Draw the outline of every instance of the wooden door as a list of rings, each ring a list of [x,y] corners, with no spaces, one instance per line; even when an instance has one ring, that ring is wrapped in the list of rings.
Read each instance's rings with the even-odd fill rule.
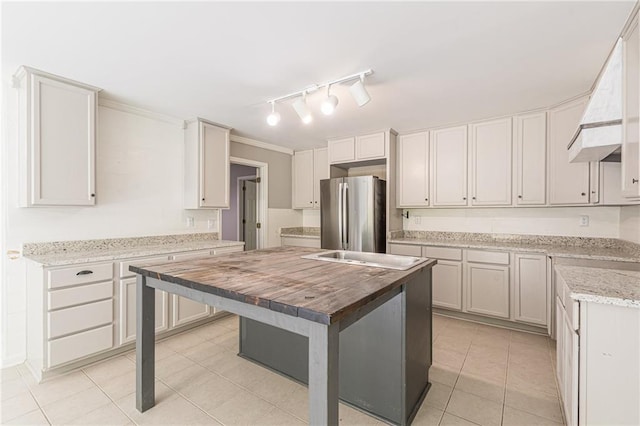
[[[431,195],[432,206],[467,206],[467,126],[459,126],[457,127],[435,130],[430,133],[430,156],[431,182],[432,186]]]

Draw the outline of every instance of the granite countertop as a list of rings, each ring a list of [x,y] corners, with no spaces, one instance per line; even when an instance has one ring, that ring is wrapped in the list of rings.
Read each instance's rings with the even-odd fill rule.
[[[423,245],[477,249],[487,249],[542,253],[552,257],[581,258],[595,260],[630,262],[640,262],[640,246],[614,239],[606,238],[592,238],[548,236],[462,233],[444,232],[400,231],[392,234],[387,243]]]
[[[640,308],[640,271],[608,269],[563,265],[558,265],[554,268],[566,282],[571,292],[571,298],[581,301],[616,305],[619,306]]]
[[[195,234],[174,235],[112,239],[55,242],[31,243],[23,245],[23,257],[44,266],[60,266],[91,262],[112,261],[122,259],[166,254],[198,250],[203,250],[227,247],[243,246],[245,242],[217,240],[217,233],[202,233]]]
[[[284,227],[280,229],[280,236],[283,237],[307,238],[314,239],[320,239],[320,227]]]

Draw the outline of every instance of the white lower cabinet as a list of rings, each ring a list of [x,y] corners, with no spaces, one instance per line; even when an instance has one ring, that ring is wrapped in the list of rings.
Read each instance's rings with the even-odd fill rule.
[[[547,325],[548,295],[549,291],[549,287],[547,283],[547,261],[546,256],[534,254],[514,254],[515,268],[515,279],[514,284],[515,296],[515,320],[519,321],[543,326]]]
[[[119,344],[122,345],[136,340],[136,278],[128,278],[120,281],[120,315]],[[155,297],[155,321],[156,325],[155,329],[156,333],[162,332],[169,329],[168,318],[168,295],[165,291],[156,290]]]
[[[304,247],[319,248],[321,247],[321,243],[319,238],[312,238],[290,237],[281,237],[281,246],[295,246]]]
[[[462,310],[462,262],[439,260],[432,270],[432,302],[434,306],[456,310]]]
[[[465,310],[469,312],[498,317],[503,318],[509,318],[509,266],[485,264],[467,263],[466,268],[466,278],[465,283],[466,303]]]
[[[176,327],[194,321],[205,318],[214,313],[214,309],[207,305],[176,295],[171,295],[172,304],[171,327]],[[213,255],[210,250],[201,250],[197,251],[177,254],[170,256],[170,261],[181,261],[206,257]]]

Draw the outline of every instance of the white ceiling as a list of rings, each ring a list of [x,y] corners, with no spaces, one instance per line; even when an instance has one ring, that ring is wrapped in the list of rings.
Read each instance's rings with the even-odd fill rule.
[[[325,139],[392,127],[401,133],[445,124],[469,121],[547,106],[589,90],[635,3],[607,1],[599,2],[465,2],[317,3],[178,3],[156,2],[132,3],[2,3],[2,69],[4,82],[22,64],[103,88],[105,97],[185,119],[198,116],[233,127],[237,134],[293,148],[307,148],[322,145]],[[318,92],[307,98],[315,113],[313,124],[303,126],[288,103],[279,106],[282,117],[280,125],[272,129],[264,122],[270,107],[264,101],[318,83],[370,68],[376,73],[365,81],[372,102],[358,109],[344,84],[333,91],[341,101],[333,117],[322,116],[318,108],[323,95]]]

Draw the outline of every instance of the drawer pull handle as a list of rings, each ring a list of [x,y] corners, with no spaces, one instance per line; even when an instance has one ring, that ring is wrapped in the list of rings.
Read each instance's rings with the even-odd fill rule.
[[[93,271],[89,270],[83,270],[76,273],[77,276],[93,274]]]

